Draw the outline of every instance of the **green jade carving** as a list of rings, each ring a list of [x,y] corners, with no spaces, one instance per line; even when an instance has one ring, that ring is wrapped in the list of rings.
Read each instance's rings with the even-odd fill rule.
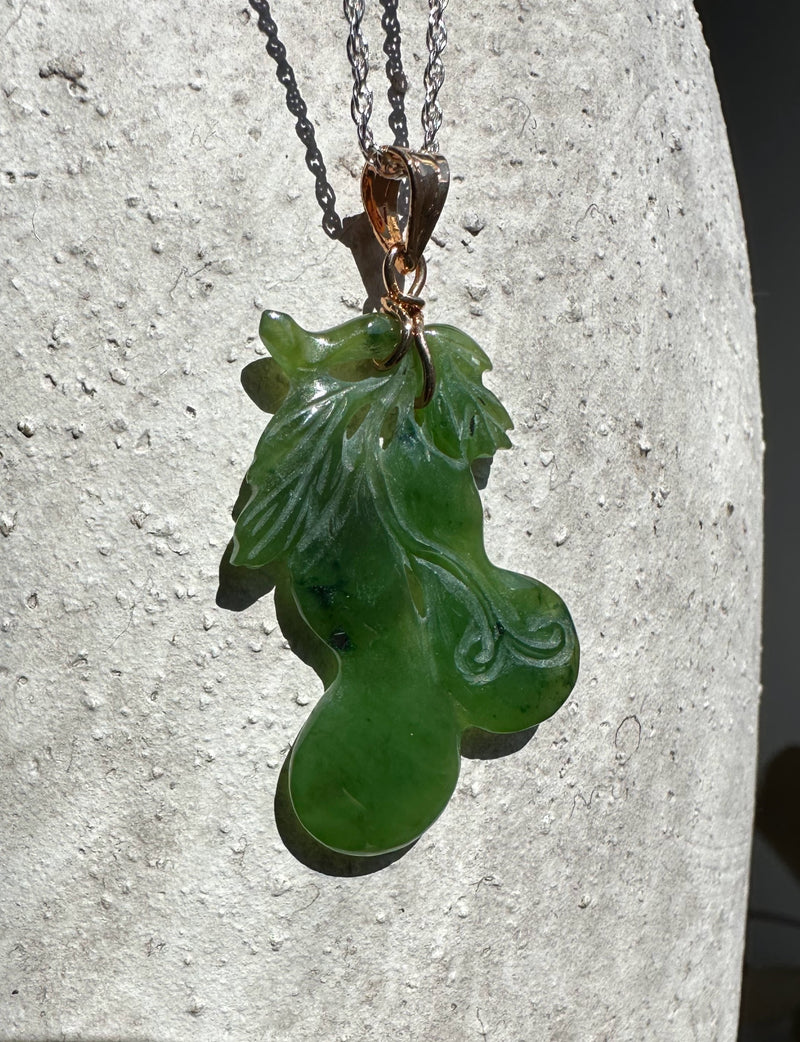
[[[481,502],[470,464],[508,446],[511,421],[497,398],[481,382],[490,360],[467,335],[450,326],[428,325],[425,333],[438,378],[432,402],[422,410],[413,407],[420,376],[415,351],[384,373],[372,363],[393,353],[401,334],[398,320],[383,314],[366,315],[319,334],[305,332],[289,316],[267,311],[259,326],[262,340],[288,380],[287,394],[263,433],[246,479],[250,497],[237,519],[231,563],[250,568],[279,564],[276,596],[291,594],[303,621],[328,650],[313,664],[327,688],[295,740],[289,764],[289,791],[295,813],[305,829],[326,847],[357,856],[398,850],[416,840],[444,810],[458,780],[461,734],[471,726],[502,734],[529,729],[554,713],[569,695],[578,673],[579,647],[570,615],[560,598],[542,582],[492,565],[483,546]]]

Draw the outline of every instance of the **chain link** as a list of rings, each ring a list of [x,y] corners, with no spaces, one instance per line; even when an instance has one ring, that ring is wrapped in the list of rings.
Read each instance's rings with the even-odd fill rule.
[[[370,124],[373,105],[373,95],[367,84],[369,68],[369,49],[363,35],[362,24],[365,13],[365,0],[343,0],[344,13],[349,25],[347,52],[353,75],[353,88],[351,112],[357,131],[360,146],[366,160],[372,160],[377,152]],[[423,151],[434,152],[438,151],[437,137],[442,121],[442,111],[437,98],[445,77],[442,56],[447,40],[443,13],[448,0],[429,0],[429,19],[426,37],[428,56],[424,77],[425,96],[422,109]]]
[[[360,146],[365,158],[370,159],[374,156],[376,151],[372,132],[369,126],[373,104],[373,94],[366,84],[369,68],[369,50],[362,31],[362,23],[365,12],[365,0],[344,0],[344,12],[349,24],[349,32],[347,44],[347,53],[353,76],[353,91],[351,105],[351,115],[356,126]]]
[[[444,9],[448,0],[429,0],[430,13],[426,39],[428,51],[428,60],[424,76],[425,96],[422,113],[422,125],[424,134],[423,151],[438,152],[437,136],[442,122],[442,111],[438,101],[438,95],[444,81],[445,73],[442,57],[447,41],[446,29],[444,22]]]

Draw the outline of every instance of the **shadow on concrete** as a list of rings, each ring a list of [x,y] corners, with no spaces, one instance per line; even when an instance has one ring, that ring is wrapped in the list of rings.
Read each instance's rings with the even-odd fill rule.
[[[287,756],[278,779],[274,803],[276,825],[286,847],[293,856],[304,865],[320,873],[332,876],[351,877],[371,874],[381,870],[407,854],[415,845],[417,841],[396,851],[373,856],[354,856],[334,851],[317,842],[303,827],[297,818],[290,797],[288,783],[289,757]]]
[[[538,730],[538,724],[523,731],[501,734],[490,732],[477,728],[470,728],[464,731],[461,742],[461,756],[468,759],[497,759],[519,751],[529,743]]]
[[[284,88],[287,109],[295,120],[295,133],[305,149],[305,164],[314,178],[316,198],[322,212],[322,228],[328,237],[343,244],[352,254],[367,294],[362,310],[366,313],[379,310],[381,298],[385,291],[382,278],[383,248],[377,240],[365,212],[342,219],[337,212],[335,192],[328,179],[326,165],[316,140],[313,124],[308,115],[308,111],[267,0],[248,0],[258,17],[258,28],[267,38],[266,51],[275,63],[277,79]],[[408,132],[404,102],[406,80],[402,65],[400,28],[397,17],[397,0],[381,0],[384,37],[383,50],[387,57],[385,68],[389,85],[387,93],[390,108],[389,125],[395,145],[408,145]]]
[[[276,66],[276,76],[284,88],[287,108],[295,118],[295,132],[306,150],[305,160],[308,168],[314,177],[316,197],[323,214],[322,226],[326,234],[333,239],[340,239],[342,231],[342,222],[336,210],[336,199],[334,191],[327,178],[326,166],[316,142],[313,125],[307,114],[307,107],[297,84],[293,68],[288,61],[286,49],[279,36],[277,25],[272,16],[268,0],[250,0],[250,4],[258,16],[258,28],[267,38],[266,49]]]

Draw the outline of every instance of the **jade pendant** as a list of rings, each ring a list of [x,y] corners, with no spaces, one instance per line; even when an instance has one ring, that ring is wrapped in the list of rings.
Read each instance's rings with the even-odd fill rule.
[[[467,335],[450,326],[427,326],[425,333],[437,375],[435,394],[425,409],[414,409],[419,369],[413,351],[383,373],[373,364],[393,352],[401,332],[397,320],[384,314],[365,315],[322,333],[307,333],[286,315],[267,311],[259,335],[288,381],[288,391],[262,436],[246,478],[248,498],[236,522],[231,564],[249,568],[278,565],[277,595],[290,595],[319,652],[315,666],[326,688],[294,743],[289,762],[289,794],[299,822],[321,845],[352,855],[372,855],[399,849],[415,841],[444,810],[458,780],[461,736],[468,727],[504,734],[529,729],[554,713],[570,694],[578,672],[579,648],[571,617],[559,596],[536,579],[493,566],[483,548],[482,507],[470,464],[507,446],[511,421],[497,398],[481,383],[489,359]]]

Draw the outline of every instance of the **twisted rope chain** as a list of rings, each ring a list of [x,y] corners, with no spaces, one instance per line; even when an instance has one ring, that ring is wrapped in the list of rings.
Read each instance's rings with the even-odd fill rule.
[[[372,160],[377,152],[370,124],[373,105],[373,95],[367,84],[369,68],[369,49],[363,35],[362,24],[365,12],[365,0],[343,0],[344,13],[349,25],[347,52],[353,75],[353,89],[351,112],[357,131],[360,146],[366,160]],[[438,151],[437,137],[442,121],[442,112],[438,100],[438,95],[445,78],[442,56],[447,40],[444,15],[447,0],[429,0],[429,19],[426,37],[428,56],[424,77],[425,94],[421,118],[424,137],[422,152],[434,153]]]

